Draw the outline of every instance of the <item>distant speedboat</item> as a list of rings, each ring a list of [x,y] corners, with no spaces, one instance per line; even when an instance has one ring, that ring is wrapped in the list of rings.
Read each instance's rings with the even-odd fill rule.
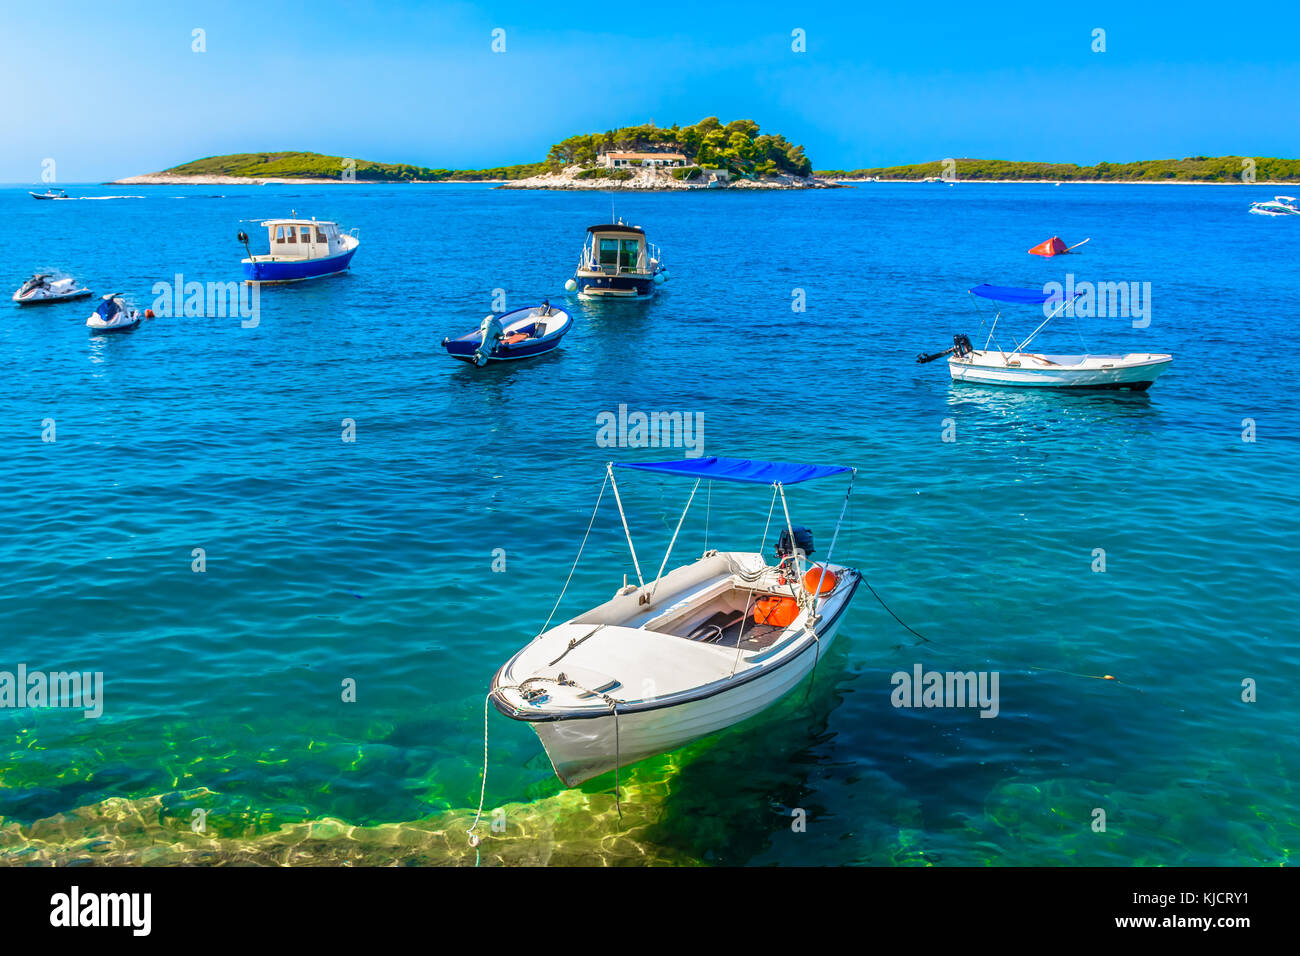
[[[20,305],[51,303],[74,300],[90,296],[93,292],[88,288],[78,288],[74,279],[70,278],[53,279],[49,274],[36,274],[25,282],[12,296],[12,301]]]
[[[55,190],[51,188],[42,194],[28,191],[34,199],[43,200],[66,199],[67,197],[66,191],[62,190]]]
[[[1151,353],[1060,355],[1027,352],[1026,348],[1039,331],[1083,293],[1077,292],[1068,298],[1061,293],[1049,293],[1038,290],[981,285],[969,290],[972,295],[996,301],[1035,305],[1052,304],[1057,306],[1037,328],[1011,351],[988,348],[993,336],[992,326],[984,349],[975,349],[965,334],[954,335],[954,346],[942,352],[917,356],[917,363],[925,363],[947,356],[952,380],[987,385],[1084,389],[1128,389],[1139,391],[1147,389],[1172,361],[1172,355]]]
[[[510,311],[498,316],[488,314],[478,329],[453,339],[443,338],[442,345],[453,358],[480,366],[493,362],[512,361],[536,357],[556,348],[573,323],[569,313],[544,302],[539,306],[530,306]]]
[[[566,289],[588,297],[647,299],[653,297],[657,287],[669,278],[659,248],[647,243],[645,233],[641,228],[620,222],[591,226],[574,277],[566,281]]]
[[[1300,205],[1295,197],[1285,196],[1277,196],[1272,200],[1252,203],[1249,212],[1253,214],[1271,216],[1300,215]]]
[[[249,256],[241,261],[246,282],[267,283],[285,283],[332,276],[346,271],[359,244],[358,229],[342,234],[336,222],[298,219],[275,219],[259,222],[267,230],[270,248],[270,254],[252,255],[246,232],[240,231],[237,238],[244,244]]]
[[[121,293],[113,293],[103,296],[100,304],[87,320],[86,326],[95,332],[116,332],[132,330],[139,325],[142,317],[136,309],[128,307],[120,297]]]
[[[853,468],[708,457],[678,461],[610,464],[606,474],[622,516],[622,500],[613,481],[616,467],[706,481],[737,482],[771,487],[773,507],[780,496],[784,514],[771,565],[760,552],[710,550],[665,574],[676,533],[656,577],[645,581],[627,533],[638,583],[624,583],[609,600],[541,633],[508,660],[492,678],[489,700],[504,716],[533,726],[558,776],[568,787],[731,726],[767,709],[809,677],[829,649],[862,577],[856,569],[831,563],[839,522],[824,561],[812,563],[812,532],[790,523],[784,487],[809,480],[843,474],[851,494]]]

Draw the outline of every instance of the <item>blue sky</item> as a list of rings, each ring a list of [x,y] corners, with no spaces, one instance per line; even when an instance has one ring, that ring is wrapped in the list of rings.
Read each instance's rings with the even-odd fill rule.
[[[1022,4],[890,3],[877,9],[840,4],[684,4],[634,0],[625,4],[337,2],[58,2],[23,4],[0,0],[0,182],[36,182],[43,158],[55,158],[61,182],[97,181],[165,168],[204,155],[289,148],[429,166],[476,167],[541,160],[550,144],[568,135],[647,121],[689,124],[705,116],[751,119],[804,145],[817,168],[848,168],[963,157],[1092,162],[1226,154],[1300,157],[1300,4],[1271,4],[1267,18],[1234,14],[1221,3],[1180,3],[1171,14],[1144,4]],[[792,52],[791,30],[806,31],[806,53]],[[491,52],[493,29],[505,29],[506,52]],[[205,30],[207,52],[192,52],[192,30]],[[1105,29],[1106,53],[1091,51],[1096,28]]]

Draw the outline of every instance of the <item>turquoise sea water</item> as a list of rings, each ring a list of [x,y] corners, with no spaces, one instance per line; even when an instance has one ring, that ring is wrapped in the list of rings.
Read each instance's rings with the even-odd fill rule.
[[[7,290],[36,270],[63,270],[150,307],[154,282],[237,279],[240,220],[297,213],[359,227],[362,243],[349,276],[263,291],[256,329],[229,318],[160,318],[118,338],[89,335],[87,302],[25,310],[0,304],[0,502],[0,668],[103,671],[105,716],[58,710],[0,710],[0,855],[73,860],[186,841],[194,808],[209,810],[207,860],[248,858],[302,821],[338,821],[308,829],[319,858],[367,833],[363,862],[409,861],[410,834],[452,831],[479,802],[484,692],[495,669],[542,626],[569,570],[608,461],[681,456],[678,451],[600,448],[596,416],[619,409],[702,414],[705,453],[849,464],[859,468],[850,532],[835,549],[927,643],[917,641],[862,588],[813,684],[763,718],[624,772],[621,825],[609,798],[612,776],[564,792],[530,729],[491,714],[486,809],[505,807],[505,831],[486,840],[484,860],[835,864],[1281,864],[1299,849],[1300,600],[1295,589],[1300,401],[1292,384],[1298,222],[1246,215],[1268,187],[979,185],[960,183],[786,193],[626,194],[503,191],[480,186],[70,187],[72,195],[142,197],[36,203],[21,188],[0,189]],[[980,282],[1035,286],[1070,273],[1078,280],[1151,282],[1150,327],[1122,318],[1063,319],[1035,344],[1049,351],[1171,351],[1176,361],[1148,394],[1040,394],[951,384],[944,363],[914,364],[962,330],[983,343],[967,288]],[[611,207],[662,246],[673,278],[653,303],[569,304],[577,320],[560,353],[515,367],[472,370],[446,358],[439,340],[475,326],[501,288],[512,306],[563,293],[587,225],[608,219]],[[998,670],[1002,711],[894,709],[889,675],[919,663],[929,670]],[[643,565],[656,568],[690,486],[642,474],[620,483]],[[603,507],[562,609],[571,614],[607,598],[631,570],[615,510]],[[708,547],[758,548],[771,493],[720,485],[709,500]],[[792,488],[793,516],[828,545],[843,485]],[[1041,261],[1024,250],[1052,235],[1091,240],[1081,255]],[[677,548],[683,560],[704,550],[705,511],[694,509]],[[1032,329],[1034,311],[1010,309],[1008,332]],[[423,843],[419,862],[466,859]],[[343,679],[356,680],[357,702],[340,701]],[[206,549],[206,573],[191,571],[193,548]],[[1258,682],[1257,702],[1240,700],[1246,678]]]

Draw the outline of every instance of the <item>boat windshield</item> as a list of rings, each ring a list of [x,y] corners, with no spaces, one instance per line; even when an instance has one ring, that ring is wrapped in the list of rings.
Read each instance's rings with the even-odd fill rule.
[[[601,268],[621,270],[635,270],[640,262],[642,241],[638,238],[622,238],[601,236],[596,238],[596,264]]]
[[[109,321],[122,310],[116,299],[104,299],[96,309],[96,313],[105,321]]]

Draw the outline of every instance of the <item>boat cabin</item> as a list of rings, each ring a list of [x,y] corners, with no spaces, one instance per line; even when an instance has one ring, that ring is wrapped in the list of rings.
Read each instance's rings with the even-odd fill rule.
[[[654,250],[647,244],[644,231],[637,227],[618,224],[604,224],[589,227],[581,268],[588,271],[610,274],[632,273],[647,273],[653,271],[655,261]]]
[[[335,255],[346,251],[337,223],[314,220],[283,219],[263,221],[261,225],[268,230],[271,257],[278,259],[312,259]]]

